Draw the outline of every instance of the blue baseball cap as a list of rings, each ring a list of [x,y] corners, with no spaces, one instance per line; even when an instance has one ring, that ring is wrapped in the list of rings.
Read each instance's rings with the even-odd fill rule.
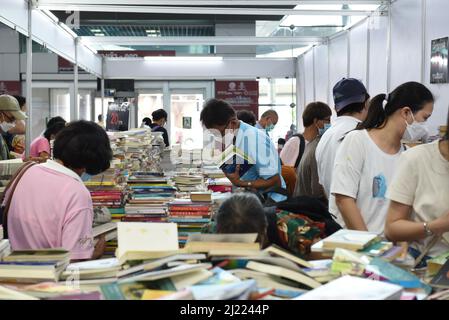
[[[359,80],[352,78],[343,78],[334,86],[333,90],[333,94],[335,106],[337,113],[347,106],[356,103],[361,103],[365,102],[368,94],[366,89],[363,83]]]

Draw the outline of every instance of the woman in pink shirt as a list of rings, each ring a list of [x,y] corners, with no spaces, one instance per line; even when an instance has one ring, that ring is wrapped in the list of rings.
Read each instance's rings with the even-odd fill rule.
[[[45,163],[37,164],[26,171],[18,183],[12,198],[7,220],[7,228],[12,250],[55,248],[64,248],[70,251],[72,260],[94,259],[101,256],[105,247],[104,239],[94,247],[92,226],[93,222],[93,209],[91,197],[89,192],[83,183],[84,177],[101,173],[109,168],[112,155],[109,139],[103,128],[93,122],[83,121],[77,121],[70,124],[57,134],[54,144],[54,160],[49,160]]]
[[[50,120],[45,131],[43,135],[38,137],[31,143],[30,148],[30,158],[36,158],[49,159],[51,156],[51,148],[50,141],[55,139],[55,136],[64,128],[66,124],[65,120],[55,122]]]

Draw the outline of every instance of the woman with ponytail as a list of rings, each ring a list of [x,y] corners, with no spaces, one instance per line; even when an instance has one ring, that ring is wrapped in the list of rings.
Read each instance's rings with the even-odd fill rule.
[[[371,100],[367,117],[365,121],[359,124],[356,130],[347,134],[338,150],[332,178],[331,195],[329,203],[329,211],[337,216],[339,222],[347,228],[355,230],[365,230],[383,234],[389,202],[386,198],[387,189],[396,170],[399,158],[404,149],[401,140],[418,140],[426,136],[425,121],[432,115],[434,99],[432,94],[424,85],[414,82],[409,82],[401,85],[388,95],[382,94],[375,97]]]

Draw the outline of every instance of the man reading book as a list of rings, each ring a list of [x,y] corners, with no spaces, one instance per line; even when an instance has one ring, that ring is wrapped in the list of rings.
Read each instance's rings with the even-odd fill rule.
[[[286,187],[285,183],[281,175],[281,163],[276,148],[268,136],[262,131],[243,122],[238,120],[234,109],[226,102],[222,100],[210,99],[205,105],[201,113],[200,119],[208,131],[214,135],[221,144],[221,150],[227,153],[230,148],[234,153],[234,166],[228,166],[222,167],[224,172],[233,185],[237,187],[241,187],[261,192],[274,187]],[[285,200],[285,196],[274,193],[268,193],[273,201],[277,202]],[[231,172],[228,168],[232,168]]]

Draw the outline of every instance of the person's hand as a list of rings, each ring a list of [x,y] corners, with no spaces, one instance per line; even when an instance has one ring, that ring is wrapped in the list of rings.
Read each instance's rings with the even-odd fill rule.
[[[24,159],[24,162],[31,161],[39,163],[44,163],[49,159],[45,157],[29,157]]]
[[[106,242],[105,237],[106,236],[102,235],[98,237],[98,242],[96,243],[92,257],[92,259],[98,259],[102,256],[103,256],[106,246]]]
[[[225,173],[226,177],[231,181],[233,185],[238,186],[239,186],[240,178],[240,165],[236,165],[236,169],[235,172],[231,173]]]
[[[444,233],[449,232],[449,213],[448,213],[444,215],[431,222],[429,225],[430,230],[436,234],[438,235],[442,235]]]

